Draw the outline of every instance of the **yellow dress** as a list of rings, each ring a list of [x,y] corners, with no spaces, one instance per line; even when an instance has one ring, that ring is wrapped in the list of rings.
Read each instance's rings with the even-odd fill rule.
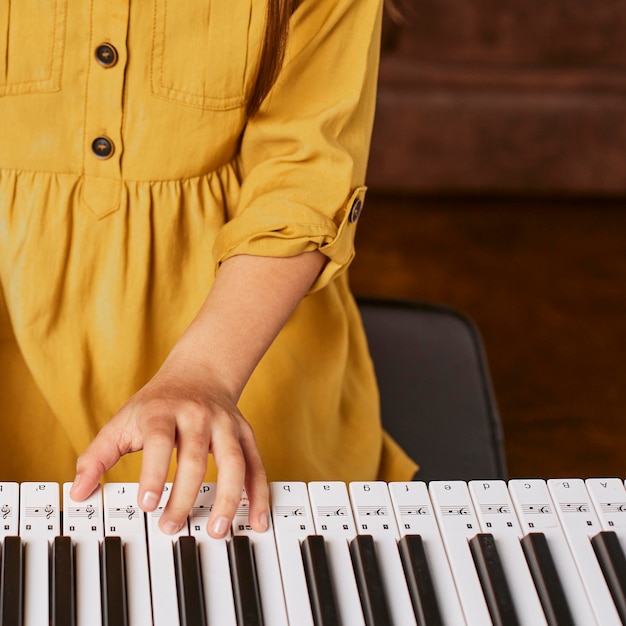
[[[256,369],[240,401],[240,409],[253,426],[270,480],[335,480],[409,479],[417,467],[381,429],[376,385],[364,335],[345,271],[353,256],[358,209],[365,196],[364,178],[374,109],[381,12],[381,0],[303,0],[293,17],[284,69],[257,116],[247,121],[244,106],[254,78],[264,30],[265,3],[257,0],[200,0],[192,4],[153,0],[22,0],[0,5],[0,480],[72,480],[76,457],[120,406],[152,376],[206,297],[219,264],[234,254],[288,256],[319,248],[329,259],[323,272]],[[125,456],[107,475],[107,480],[137,480],[141,454]]]

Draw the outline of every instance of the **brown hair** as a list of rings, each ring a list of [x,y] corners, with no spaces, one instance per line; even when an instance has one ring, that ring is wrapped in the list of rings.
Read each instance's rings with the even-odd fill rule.
[[[260,58],[258,73],[247,103],[247,113],[250,118],[256,113],[275,82],[282,66],[288,37],[289,23],[292,14],[301,0],[267,0],[265,36]]]
[[[247,102],[246,110],[248,117],[253,117],[258,111],[262,103],[274,84],[282,68],[288,37],[290,19],[301,0],[267,0],[265,36],[259,62],[259,68],[256,79]],[[385,0],[386,7],[393,20],[401,19],[402,14],[398,6],[397,0]]]

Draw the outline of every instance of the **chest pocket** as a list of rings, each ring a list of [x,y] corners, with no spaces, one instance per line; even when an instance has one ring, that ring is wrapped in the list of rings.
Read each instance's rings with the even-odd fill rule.
[[[58,91],[61,86],[61,80],[67,7],[67,0],[0,0],[0,96]]]
[[[205,109],[224,110],[240,107],[245,103],[245,85],[252,4],[252,0],[198,0],[183,3],[170,0],[155,0],[155,20],[151,71],[152,90],[155,95],[187,105]]]

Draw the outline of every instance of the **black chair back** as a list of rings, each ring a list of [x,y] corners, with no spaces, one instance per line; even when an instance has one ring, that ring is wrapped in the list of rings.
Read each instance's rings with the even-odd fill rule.
[[[506,479],[507,475],[501,425],[480,336],[474,324],[464,315],[445,307],[425,303],[359,298],[358,302],[369,343],[380,388],[383,426],[420,465],[416,480],[439,480]]]

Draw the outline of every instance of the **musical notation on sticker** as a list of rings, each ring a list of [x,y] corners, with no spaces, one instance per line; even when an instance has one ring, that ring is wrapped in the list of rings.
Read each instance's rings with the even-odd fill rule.
[[[67,510],[68,517],[73,518],[85,518],[90,520],[96,518],[99,514],[99,509],[91,504],[83,507],[73,507]]]
[[[126,507],[109,508],[109,517],[113,519],[126,519],[131,520],[135,518],[139,519],[138,515],[139,509],[131,504]]]
[[[55,507],[51,505],[46,505],[43,507],[26,507],[25,511],[26,517],[30,518],[34,518],[43,517],[47,519],[52,519],[55,515]]]
[[[480,509],[483,515],[505,514],[510,514],[511,512],[510,506],[506,503],[502,504],[481,504]]]
[[[533,514],[552,514],[553,512],[552,508],[550,504],[522,504],[522,510],[524,515]]]
[[[600,507],[603,513],[626,513],[626,502],[618,502],[614,503],[601,503]]]
[[[560,503],[560,509],[562,513],[588,513],[590,509],[589,504],[585,502],[581,503]]]
[[[357,506],[357,512],[359,517],[364,516],[388,516],[388,510],[386,506],[374,507],[376,506]]]
[[[447,516],[459,516],[470,515],[470,508],[466,505],[458,505],[454,506],[442,506],[440,510],[441,510],[442,515]]]
[[[428,505],[423,505],[419,506],[398,506],[399,513],[403,516],[413,516],[430,515],[431,513],[430,509]]]
[[[202,505],[193,507],[192,512],[192,517],[209,517],[213,507],[213,503],[209,505]]]
[[[343,506],[321,506],[317,508],[317,512],[318,516],[323,517],[346,516],[348,513],[347,508]]]
[[[301,517],[306,515],[306,510],[304,506],[297,507],[289,506],[276,506],[274,509],[274,515],[281,517]]]
[[[235,516],[243,516],[247,517],[249,513],[249,503],[246,499],[246,501],[241,502],[237,509]]]

